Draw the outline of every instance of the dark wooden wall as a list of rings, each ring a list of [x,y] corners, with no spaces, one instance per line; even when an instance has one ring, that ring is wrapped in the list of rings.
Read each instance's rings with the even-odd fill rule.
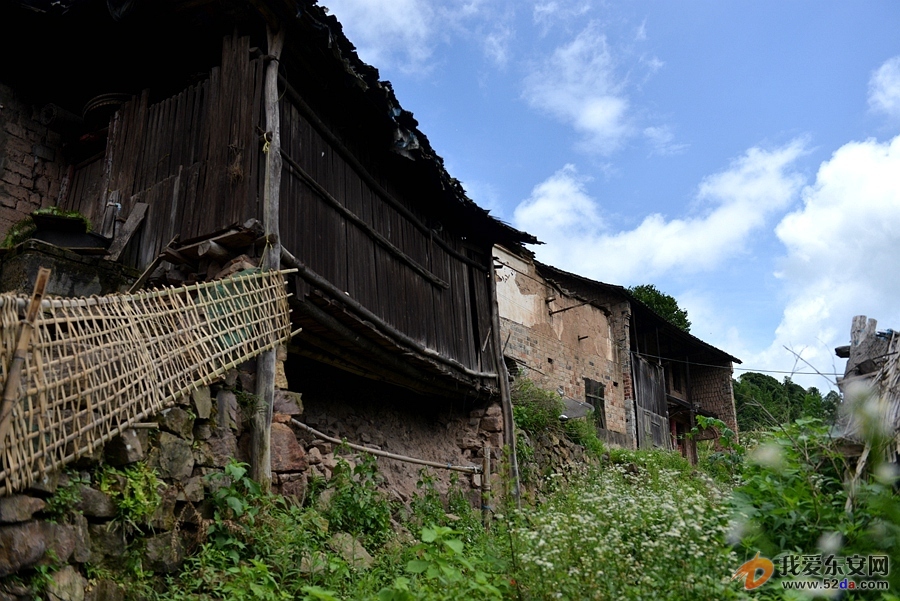
[[[281,98],[281,145],[287,156],[281,187],[281,243],[307,266],[390,325],[432,349],[476,371],[496,371],[490,328],[492,307],[489,288],[490,242],[478,244],[460,234],[423,228],[435,189],[413,190],[370,170],[381,190],[374,190],[333,145],[288,98]],[[262,219],[261,196],[264,158],[260,135],[263,130],[262,108],[263,60],[250,58],[248,38],[225,38],[221,66],[212,69],[209,78],[160,103],[149,104],[148,92],[126,104],[111,123],[106,156],[78,168],[66,208],[79,210],[98,225],[110,217],[109,200],[119,200],[125,217],[135,202],[148,202],[149,210],[141,231],[125,255],[133,266],[143,269],[177,233],[183,241],[254,217]],[[310,292],[309,286],[299,279],[299,298]],[[384,199],[385,192],[405,210],[399,210]],[[313,181],[303,178],[295,167],[302,169]],[[387,149],[362,149],[376,154]]]

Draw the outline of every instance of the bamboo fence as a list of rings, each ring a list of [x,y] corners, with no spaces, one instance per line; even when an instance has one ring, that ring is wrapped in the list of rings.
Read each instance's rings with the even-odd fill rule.
[[[242,272],[227,279],[181,287],[102,297],[42,300],[34,325],[34,329],[19,381],[8,384],[17,387],[13,402],[0,409],[0,497],[24,489],[46,473],[88,455],[129,427],[174,404],[178,398],[221,377],[226,371],[290,338],[290,317],[283,275],[289,271]],[[0,387],[6,388],[11,362],[24,323],[23,316],[28,298],[0,294]]]

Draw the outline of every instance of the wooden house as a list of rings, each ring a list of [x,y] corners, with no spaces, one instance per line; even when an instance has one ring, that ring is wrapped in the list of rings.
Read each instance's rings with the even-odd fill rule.
[[[732,384],[732,365],[740,360],[675,327],[620,286],[594,281],[535,261],[529,253],[497,247],[493,252],[502,267],[497,270],[498,299],[505,358],[511,369],[534,379],[546,390],[559,390],[563,396],[593,405],[599,434],[611,444],[626,447],[678,449],[694,460],[696,453],[694,442],[684,436],[695,426],[697,414],[718,418],[737,431]]]
[[[67,1],[17,0],[0,6],[0,37],[5,59],[0,70],[0,225],[7,226],[42,205],[81,212],[104,234],[120,239],[120,261],[140,271],[154,265],[156,281],[200,278],[222,267],[223,245],[263,258],[268,244],[281,243],[283,264],[300,269],[293,279],[293,321],[303,329],[288,349],[287,378],[291,388],[303,392],[308,412],[339,437],[361,434],[326,416],[338,400],[359,404],[358,427],[379,430],[379,413],[389,406],[372,399],[403,399],[404,412],[444,412],[467,423],[499,403],[506,380],[500,354],[491,250],[494,245],[532,243],[537,240],[494,219],[474,203],[448,173],[410,112],[401,108],[390,85],[358,58],[336,19],[314,1],[252,0]],[[281,156],[279,207],[280,237],[248,235],[247,219],[265,220],[266,161],[271,151]],[[431,454],[449,462],[467,458],[484,442],[503,443],[503,428],[494,424]],[[277,67],[280,147],[275,145],[265,109],[266,72],[271,63]],[[380,435],[381,445],[421,455],[430,451],[404,447],[403,438]],[[268,45],[274,30],[284,36],[283,50],[274,58]],[[504,405],[504,425],[511,424],[511,411]]]

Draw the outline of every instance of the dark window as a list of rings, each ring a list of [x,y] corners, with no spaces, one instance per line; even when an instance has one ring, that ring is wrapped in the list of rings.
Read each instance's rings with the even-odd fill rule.
[[[585,391],[585,402],[591,405],[594,409],[594,415],[597,426],[602,429],[606,429],[607,425],[605,411],[605,386],[599,382],[586,378],[584,379]]]
[[[683,391],[683,366],[679,364],[670,364],[669,368],[671,371],[672,388],[677,392],[682,393]]]

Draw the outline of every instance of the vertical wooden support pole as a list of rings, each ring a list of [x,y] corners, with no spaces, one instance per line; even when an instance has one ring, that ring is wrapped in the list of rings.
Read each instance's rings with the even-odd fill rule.
[[[483,450],[481,499],[484,529],[489,529],[491,522],[491,509],[490,505],[491,501],[491,447],[487,444]]]
[[[496,371],[498,375],[501,400],[501,408],[503,420],[504,442],[509,451],[509,475],[510,487],[517,506],[520,506],[521,497],[520,493],[519,470],[517,460],[515,424],[514,423],[509,378],[502,352],[503,352],[500,329],[499,309],[497,300],[496,279],[493,258],[490,258],[489,285],[491,301],[493,344],[496,360]]]
[[[279,269],[281,250],[279,230],[279,201],[282,166],[282,158],[280,152],[280,120],[277,83],[280,57],[284,41],[284,26],[273,32],[272,25],[267,27],[268,51],[268,63],[266,68],[264,94],[266,125],[265,157],[266,161],[263,200],[263,225],[267,241],[262,263],[267,269]],[[271,427],[273,411],[277,351],[273,349],[260,355],[257,362],[256,393],[260,401],[257,410],[253,415],[251,433],[251,475],[266,492],[271,489]]]

